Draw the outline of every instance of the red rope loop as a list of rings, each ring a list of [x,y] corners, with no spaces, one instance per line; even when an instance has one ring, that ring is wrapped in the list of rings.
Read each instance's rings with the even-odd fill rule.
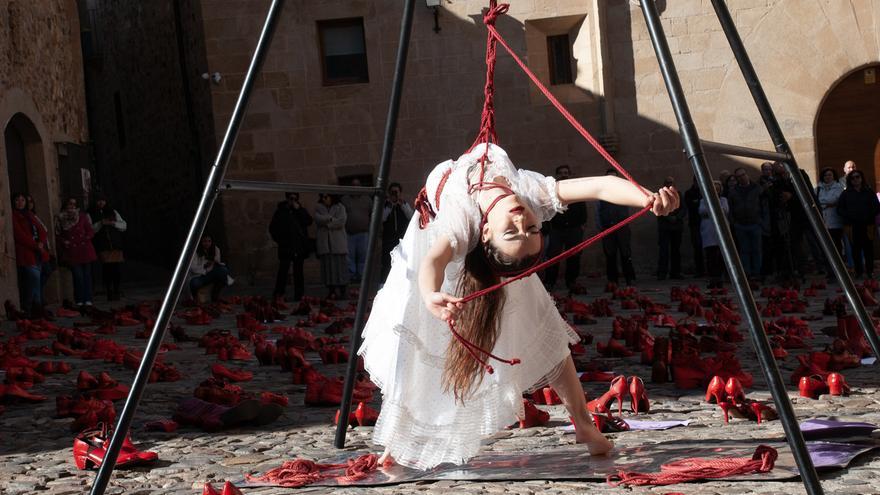
[[[608,484],[612,486],[627,485],[667,485],[700,480],[726,478],[731,476],[755,473],[765,473],[771,471],[778,457],[778,452],[773,448],[766,445],[759,445],[751,458],[719,458],[715,459],[695,458],[689,458],[662,465],[660,473],[644,473],[620,471],[615,475],[609,475],[607,479]],[[619,481],[612,480],[617,477]]]

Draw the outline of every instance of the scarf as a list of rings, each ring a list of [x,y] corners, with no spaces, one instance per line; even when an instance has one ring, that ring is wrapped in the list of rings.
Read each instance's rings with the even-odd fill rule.
[[[66,209],[60,213],[59,218],[63,231],[67,231],[74,227],[79,221],[79,209],[68,210]]]

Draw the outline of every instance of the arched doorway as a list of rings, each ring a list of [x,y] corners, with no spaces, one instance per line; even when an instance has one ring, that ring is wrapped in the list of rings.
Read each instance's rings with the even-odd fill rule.
[[[44,161],[42,138],[31,120],[23,114],[19,113],[12,117],[4,130],[4,138],[10,194],[20,192],[33,196],[37,206],[37,213],[44,221],[50,218],[47,184],[46,169]]]
[[[852,159],[865,174],[868,184],[872,184],[877,191],[880,177],[880,120],[880,62],[856,70],[843,77],[830,89],[820,107],[816,122],[816,137],[817,171],[829,166],[842,173],[843,163]]]

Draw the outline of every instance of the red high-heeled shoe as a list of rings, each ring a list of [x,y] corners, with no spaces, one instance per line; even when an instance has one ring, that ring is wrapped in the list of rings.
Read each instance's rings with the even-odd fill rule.
[[[591,416],[598,431],[602,433],[614,433],[624,431],[628,431],[630,428],[628,424],[620,417],[614,417],[595,414]]]
[[[650,405],[643,381],[639,376],[631,376],[629,382],[629,390],[631,398],[631,409],[636,415],[640,412],[648,413],[650,409]]]
[[[724,401],[722,401],[717,403],[718,405],[721,409],[723,413],[725,425],[729,423],[729,410],[731,409],[732,405],[731,403]]]
[[[729,401],[735,404],[742,403],[745,399],[745,394],[741,382],[735,377],[730,377],[725,386],[725,392]]]
[[[110,434],[105,424],[99,429],[84,431],[75,437],[73,449],[75,465],[80,469],[99,468],[103,461],[106,449],[109,444]],[[155,452],[139,451],[127,436],[124,441],[116,462],[116,467],[122,467],[153,462],[159,459]]]
[[[818,396],[829,392],[829,387],[820,375],[813,375],[809,376],[805,376],[800,379],[799,386],[799,396],[814,399],[818,399]]]
[[[523,399],[524,411],[524,417],[519,420],[519,426],[521,429],[545,425],[549,420],[550,416],[548,412],[538,409],[535,404],[527,399]]]
[[[561,399],[553,388],[548,386],[548,387],[543,388],[542,393],[544,397],[544,404],[549,405],[559,405],[563,403]]]
[[[611,383],[608,391],[601,396],[587,403],[587,408],[590,412],[602,414],[610,413],[610,406],[616,398],[618,402],[618,415],[622,415],[622,404],[623,396],[628,390],[627,382],[624,376],[621,375],[614,378]]]
[[[212,483],[205,483],[202,495],[242,495],[242,493],[235,485],[228,481],[226,481],[223,487],[222,491],[219,491],[210,484]]]
[[[725,383],[724,379],[716,375],[711,380],[706,390],[705,401],[708,403],[712,403],[712,399],[714,396],[715,403],[719,404],[727,399],[727,396],[725,390]]]
[[[833,396],[847,396],[850,394],[851,390],[842,374],[835,372],[828,374],[826,382],[829,393]]]

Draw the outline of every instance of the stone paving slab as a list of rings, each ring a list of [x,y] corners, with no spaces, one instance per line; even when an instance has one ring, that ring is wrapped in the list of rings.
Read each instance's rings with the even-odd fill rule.
[[[267,390],[286,394],[291,402],[284,415],[270,426],[209,433],[182,427],[177,433],[146,432],[142,426],[148,421],[170,417],[179,399],[190,396],[197,383],[210,376],[210,366],[217,361],[194,343],[184,343],[179,350],[167,352],[166,361],[181,370],[183,381],[149,384],[133,423],[132,438],[140,447],[158,452],[161,460],[157,465],[115,471],[107,493],[143,494],[200,493],[204,483],[241,479],[244,473],[259,473],[298,456],[318,460],[339,456],[333,445],[335,429],[332,424],[335,407],[307,407],[302,404],[305,386],[290,384],[290,376],[278,367],[260,367],[255,359],[247,362],[231,361],[223,364],[254,371],[254,380],[241,384],[245,390],[256,392]],[[0,494],[11,495],[39,493],[57,495],[87,492],[96,472],[79,470],[73,465],[71,450],[73,435],[69,430],[70,419],[53,419],[55,395],[72,393],[79,369],[95,374],[105,370],[121,382],[130,384],[135,373],[116,364],[70,358],[50,357],[41,359],[68,360],[75,370],[67,375],[48,375],[45,383],[35,385],[34,392],[50,396],[50,400],[33,405],[9,404],[0,418]],[[610,435],[618,446],[628,447],[673,441],[713,442],[730,439],[762,441],[785,437],[779,420],[760,425],[736,418],[725,426],[719,408],[703,402],[702,391],[677,390],[673,384],[649,384],[650,367],[639,364],[638,355],[628,358],[598,358],[617,373],[638,374],[645,379],[651,402],[650,420],[689,419],[691,426],[663,431],[626,432]],[[441,481],[372,488],[303,488],[296,490],[269,487],[246,489],[247,494],[315,493],[400,494],[408,493],[513,494],[633,493],[638,494],[805,494],[801,482],[714,482],[657,487],[614,488],[602,483],[561,481],[487,482]],[[849,397],[822,396],[819,401],[798,397],[796,387],[787,386],[798,418],[837,417],[848,420],[880,423],[880,395],[876,367],[865,366],[843,372],[855,392]],[[486,451],[525,452],[573,444],[573,435],[565,435],[559,427],[568,424],[563,406],[538,406],[551,412],[551,424],[546,427],[500,432],[484,441]],[[867,456],[855,460],[848,469],[822,474],[824,493],[865,495],[880,493],[880,456]],[[747,339],[737,351],[745,370],[753,374],[756,380],[747,397],[769,401],[769,394],[750,343],[745,325],[739,327]],[[346,451],[376,450],[370,442],[371,427],[349,429]],[[643,293],[658,303],[669,303],[669,287],[679,284],[651,282],[640,285]],[[832,316],[809,322],[815,336],[811,343],[819,350],[832,341],[819,330],[836,323]],[[213,328],[235,328],[234,314],[229,314],[204,327],[186,326],[189,335],[198,336]],[[147,341],[133,337],[137,327],[117,327],[117,342],[141,350]],[[611,318],[598,318],[598,324],[580,327],[594,334],[594,342],[608,340]],[[820,314],[825,297],[838,295],[833,285],[811,300],[807,314]],[[795,355],[802,351],[792,351],[779,365],[786,384],[797,363]],[[607,384],[584,383],[588,395],[595,398],[607,389]],[[607,296],[599,286],[589,285],[584,301]],[[318,367],[327,376],[344,373],[345,364]],[[16,333],[10,322],[0,324],[7,337]],[[640,313],[620,310],[618,301],[611,303],[618,315]],[[41,345],[52,341],[30,341],[26,345]],[[589,357],[596,358],[595,344],[589,350]],[[652,328],[652,334],[661,335],[666,331]],[[70,325],[72,321],[61,319],[56,323]],[[380,407],[378,393],[373,407]],[[159,293],[144,296],[158,299]],[[289,317],[290,325],[300,318]],[[677,319],[683,314],[671,311]]]

